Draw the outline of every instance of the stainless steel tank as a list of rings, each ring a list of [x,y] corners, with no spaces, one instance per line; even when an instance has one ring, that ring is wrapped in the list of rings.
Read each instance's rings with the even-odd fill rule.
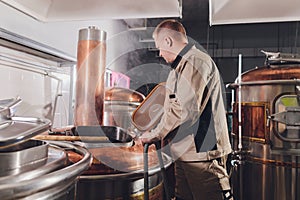
[[[22,117],[14,115],[15,105],[19,103],[21,99],[13,100],[0,100],[0,154],[0,194],[1,200],[24,199],[75,199],[75,188],[77,177],[90,166],[91,159],[91,155],[86,149],[67,143],[58,142],[52,143],[31,139],[31,138],[48,130],[50,126],[50,120],[31,117]],[[68,149],[71,149],[81,155],[82,158],[75,163],[71,163],[67,156]]]
[[[91,154],[84,148],[63,142],[50,142],[49,146],[34,145],[34,146],[19,149],[19,151],[15,151],[11,150],[3,152],[3,149],[0,153],[1,158],[5,153],[8,160],[7,153],[13,155],[17,154],[23,157],[23,160],[29,157],[28,154],[30,150],[31,158],[40,153],[35,151],[34,148],[46,148],[47,152],[46,157],[42,160],[45,162],[39,162],[38,166],[35,162],[26,162],[26,164],[20,165],[16,168],[14,168],[14,174],[1,174],[0,179],[0,195],[2,200],[25,199],[49,199],[53,200],[70,199],[76,199],[76,187],[77,177],[89,167],[91,160]],[[81,155],[82,157],[78,162],[72,163],[68,158],[65,149],[71,149]],[[8,159],[11,164],[10,167],[13,167],[12,163],[18,164],[18,160],[14,159],[14,155]],[[30,140],[23,144],[35,143],[38,141]]]
[[[132,114],[135,110],[145,98],[146,97],[142,94],[136,91],[130,89],[118,87],[114,87],[110,88],[106,88],[105,93],[104,110],[103,121],[103,125],[108,126],[117,126],[129,131],[130,132],[134,130],[135,128],[131,120],[131,116]]]
[[[270,62],[265,66],[253,69],[242,74],[241,84],[233,83],[230,86],[236,94],[233,109],[232,139],[235,152],[234,151],[232,163],[235,167],[232,176],[233,189],[236,199],[251,200],[296,200],[300,199],[300,166],[299,162],[300,158],[300,64],[294,60],[277,59],[276,62]],[[238,113],[239,104],[241,104],[241,122],[238,121]],[[242,137],[239,141],[239,125],[241,126],[242,132]],[[238,92],[241,92],[241,99],[238,99]],[[242,148],[237,145],[241,140]]]

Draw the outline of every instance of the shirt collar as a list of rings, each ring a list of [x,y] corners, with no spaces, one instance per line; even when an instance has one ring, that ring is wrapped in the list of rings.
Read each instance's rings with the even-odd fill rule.
[[[189,43],[180,51],[180,52],[175,59],[171,65],[171,68],[174,69],[175,69],[181,60],[183,56],[184,55],[192,48],[193,44]]]

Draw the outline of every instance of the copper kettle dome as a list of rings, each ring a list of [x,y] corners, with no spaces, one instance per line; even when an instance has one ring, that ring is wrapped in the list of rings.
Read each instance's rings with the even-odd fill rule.
[[[114,101],[138,103],[142,102],[145,98],[146,97],[142,94],[136,91],[130,89],[119,87],[113,87],[111,88],[106,88],[105,93],[105,101]]]
[[[248,71],[242,74],[242,82],[258,81],[267,80],[280,80],[299,79],[300,77],[300,64],[296,64],[294,65],[280,65],[275,67],[269,66],[258,67],[254,69]]]
[[[300,55],[277,52],[269,52],[261,51],[266,55],[265,66],[261,67],[257,67],[242,74],[242,82],[264,81],[265,80],[288,80],[299,79],[300,77]]]

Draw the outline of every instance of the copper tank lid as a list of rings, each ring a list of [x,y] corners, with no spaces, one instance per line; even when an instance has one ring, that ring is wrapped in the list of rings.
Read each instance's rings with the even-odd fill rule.
[[[119,87],[114,87],[110,88],[106,88],[105,91],[105,101],[113,101],[130,102],[139,103],[143,101],[145,98],[146,97],[142,94],[136,91],[130,89]]]
[[[300,78],[300,55],[287,53],[277,52],[267,52],[262,50],[261,52],[266,55],[265,66],[261,67],[257,67],[242,74],[242,82],[268,81],[285,80],[295,80]]]
[[[300,64],[297,64],[293,65],[282,65],[257,67],[256,68],[243,73],[242,76],[242,82],[258,81],[267,80],[283,80],[300,79]]]

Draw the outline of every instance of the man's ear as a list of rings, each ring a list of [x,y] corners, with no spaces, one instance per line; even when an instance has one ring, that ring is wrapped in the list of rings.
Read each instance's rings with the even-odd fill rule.
[[[165,41],[168,46],[171,47],[173,45],[173,41],[171,37],[165,37]]]

